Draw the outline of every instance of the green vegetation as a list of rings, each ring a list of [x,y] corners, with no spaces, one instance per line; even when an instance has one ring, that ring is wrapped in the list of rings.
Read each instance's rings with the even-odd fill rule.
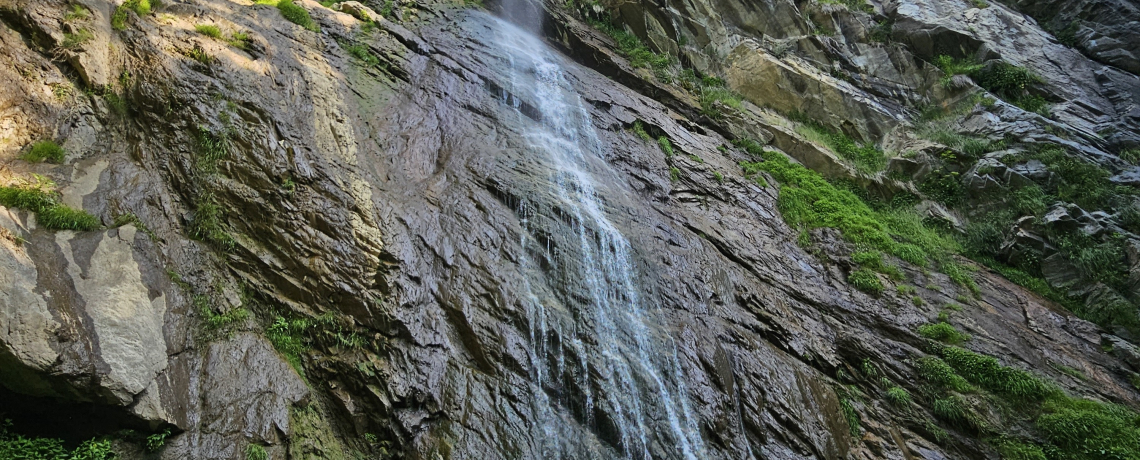
[[[280,0],[276,5],[284,18],[308,30],[316,32],[319,31],[319,27],[312,19],[308,11],[303,7],[296,4],[291,0]]]
[[[99,219],[84,211],[71,208],[61,203],[57,193],[45,191],[40,187],[31,186],[23,187],[0,186],[0,205],[11,208],[23,209],[36,214],[38,224],[48,229],[59,230],[91,231],[101,227]]]
[[[165,442],[172,432],[168,429],[158,433],[147,436],[145,443],[145,448],[147,452],[156,452],[160,450],[165,446]]]
[[[882,209],[872,209],[865,200],[850,190],[832,184],[810,169],[790,161],[782,155],[767,151],[753,141],[742,141],[737,144],[764,161],[742,164],[746,176],[761,171],[769,172],[782,186],[777,205],[787,223],[794,228],[808,229],[820,227],[838,228],[845,239],[856,245],[859,251],[876,251],[894,256],[924,268],[934,263],[955,282],[972,290],[976,289],[968,271],[952,258],[960,249],[960,245],[952,238],[925,224],[917,213],[905,207],[881,205]],[[861,272],[854,277],[867,292],[881,292],[881,282],[872,281],[867,272]],[[870,254],[860,254],[860,260],[871,268],[890,273]]]
[[[249,47],[249,42],[251,38],[249,33],[239,31],[231,34],[229,39],[226,40],[227,44],[236,48],[244,50]]]
[[[658,137],[658,143],[661,149],[665,154],[667,158],[671,158],[674,154],[674,150],[668,138],[664,136]]]
[[[86,43],[94,38],[94,34],[87,28],[79,28],[73,33],[64,33],[64,39],[60,46],[65,49],[70,50],[78,50]]]
[[[964,424],[982,432],[1001,433],[1005,428],[983,424],[974,409],[965,404],[959,394],[985,391],[999,398],[985,398],[990,404],[1005,405],[1006,411],[1016,411],[1029,420],[1041,445],[1002,435],[992,442],[1004,458],[1081,460],[1104,459],[1140,459],[1140,414],[1123,407],[1090,400],[1070,397],[1054,385],[1024,371],[1003,366],[996,359],[954,346],[940,346],[934,351],[942,357],[925,357],[917,360],[918,373],[928,385],[924,392],[935,415],[951,423]]]
[[[134,226],[148,236],[151,240],[155,241],[159,240],[157,236],[149,227],[144,224],[138,216],[133,213],[128,213],[124,214],[118,215],[113,218],[113,227],[121,227],[130,224]]]
[[[206,51],[199,47],[195,46],[195,47],[185,51],[185,55],[191,59],[205,65],[209,65],[213,63],[214,58],[206,52]]]
[[[129,12],[132,11],[139,16],[145,16],[151,12],[152,6],[150,0],[127,0],[116,8],[111,17],[111,24],[113,29],[121,31],[125,30]]]
[[[195,213],[190,225],[190,236],[196,239],[212,243],[228,253],[236,248],[236,242],[233,238],[224,228],[224,216],[223,211],[212,191],[198,195],[195,201]]]
[[[866,174],[873,174],[883,170],[887,164],[887,160],[882,150],[872,144],[861,144],[842,133],[832,131],[815,122],[800,115],[794,114],[790,117],[799,122],[795,131],[808,139],[826,146],[851,163],[858,172]]]
[[[876,273],[870,269],[864,268],[860,268],[851,272],[848,276],[848,283],[861,291],[874,295],[879,295],[884,291],[884,286]]]
[[[949,344],[958,344],[970,339],[969,335],[959,331],[951,325],[945,322],[930,324],[926,324],[918,327],[918,333],[922,336],[929,339],[938,341]]]
[[[64,23],[81,22],[86,21],[90,16],[90,10],[81,4],[71,4],[69,10],[64,16]]]
[[[679,83],[685,89],[694,93],[697,97],[701,107],[700,114],[713,119],[719,119],[723,117],[721,109],[722,105],[737,111],[742,110],[742,103],[740,95],[727,88],[726,83],[722,79],[709,76],[700,76],[691,69],[683,69],[680,73]]]
[[[651,135],[647,132],[643,123],[639,119],[633,123],[633,124],[631,129],[633,133],[643,140],[648,142],[653,140],[652,139]]]
[[[864,0],[818,0],[822,3],[827,4],[843,5],[854,11],[861,11],[867,13],[873,13],[874,11],[872,6]]]
[[[589,24],[612,38],[616,43],[618,53],[627,58],[633,68],[647,68],[652,69],[656,77],[663,82],[670,82],[672,78],[669,70],[674,61],[671,55],[654,53],[635,35],[610,21],[603,21],[588,19]]]
[[[1140,165],[1140,148],[1134,148],[1121,151],[1119,155],[1120,159],[1132,165]]]
[[[1041,78],[1027,69],[1004,62],[998,62],[990,64],[982,64],[970,59],[957,59],[941,54],[935,60],[935,64],[943,71],[944,75],[941,81],[943,86],[950,87],[954,75],[967,75],[983,88],[1011,103],[1027,111],[1048,115],[1048,104],[1042,97],[1032,94],[1030,89],[1044,82]]]
[[[680,169],[676,167],[671,167],[670,170],[670,178],[671,182],[676,182],[680,180]]]
[[[268,456],[266,450],[261,445],[255,444],[249,444],[246,450],[246,460],[267,460]]]
[[[27,153],[23,154],[20,158],[26,161],[34,163],[45,161],[58,164],[63,162],[66,156],[63,148],[53,141],[49,140],[36,142]]]
[[[0,424],[0,458],[18,460],[113,460],[118,457],[112,449],[110,440],[102,439],[93,439],[85,441],[73,450],[66,448],[63,439],[28,437],[12,432],[13,425],[9,419]]]
[[[305,375],[301,360],[302,355],[315,345],[345,349],[363,348],[368,344],[366,339],[341,322],[333,312],[328,312],[315,318],[307,318],[301,317],[290,319],[278,315],[266,329],[266,336],[274,346],[301,375]]]
[[[889,403],[898,408],[905,408],[911,403],[912,399],[910,393],[898,386],[891,386],[886,392],[886,398]]]
[[[195,26],[195,30],[199,33],[208,37],[215,39],[221,39],[222,35],[221,29],[217,25],[209,24],[199,24]]]
[[[344,48],[350,55],[359,60],[367,66],[372,67],[379,66],[381,63],[380,59],[372,53],[366,45],[359,43],[351,43]]]
[[[719,184],[723,184],[724,182],[724,178],[722,174],[718,171],[714,171],[714,178],[717,182]]]

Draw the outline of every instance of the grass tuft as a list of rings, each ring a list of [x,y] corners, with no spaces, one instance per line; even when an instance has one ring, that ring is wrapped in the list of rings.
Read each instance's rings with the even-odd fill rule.
[[[91,231],[101,227],[99,219],[84,211],[71,208],[61,203],[55,193],[50,193],[38,188],[0,186],[0,205],[7,207],[27,210],[36,213],[38,224],[48,229],[57,230]]]
[[[919,326],[917,330],[920,335],[926,338],[949,344],[958,344],[970,339],[969,335],[959,331],[951,325],[945,322],[940,322],[933,324],[927,324]]]
[[[63,148],[53,141],[47,140],[36,142],[27,153],[23,154],[20,158],[26,161],[34,163],[45,161],[52,163],[58,164],[63,162],[66,156]]]
[[[222,35],[221,29],[217,25],[209,24],[200,24],[195,26],[195,30],[199,33],[208,37],[215,39],[221,39]]]
[[[316,32],[319,31],[319,27],[312,19],[308,11],[303,7],[296,4],[291,0],[280,0],[276,5],[284,18],[308,30]]]

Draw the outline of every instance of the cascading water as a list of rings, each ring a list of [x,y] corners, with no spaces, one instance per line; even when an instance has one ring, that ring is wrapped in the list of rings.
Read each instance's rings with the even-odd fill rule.
[[[695,416],[691,413],[681,368],[671,337],[655,328],[649,310],[658,303],[642,294],[634,268],[631,245],[608,217],[594,177],[588,170],[588,165],[601,163],[603,148],[586,109],[563,71],[562,58],[534,35],[510,23],[497,20],[497,36],[510,66],[510,81],[504,85],[505,99],[519,107],[529,150],[549,169],[548,191],[522,200],[517,210],[524,227],[521,244],[540,253],[556,267],[548,270],[525,270],[535,273],[532,284],[561,285],[547,290],[531,290],[527,299],[531,342],[531,377],[536,388],[535,417],[544,421],[541,434],[548,459],[569,451],[568,431],[561,428],[571,417],[571,411],[545,393],[544,388],[577,387],[576,405],[580,421],[595,425],[594,414],[604,414],[615,436],[609,441],[628,458],[705,458],[705,451]],[[530,3],[516,7],[505,6],[514,21],[538,21]],[[561,246],[538,243],[535,233],[559,233]],[[577,382],[557,382],[569,375],[576,375]],[[539,219],[558,229],[539,228]],[[534,31],[537,23],[527,23]]]

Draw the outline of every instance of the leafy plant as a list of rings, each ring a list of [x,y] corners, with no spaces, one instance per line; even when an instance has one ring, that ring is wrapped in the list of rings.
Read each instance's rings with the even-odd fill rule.
[[[145,443],[145,447],[148,452],[156,452],[162,449],[165,445],[166,438],[170,436],[171,432],[168,428],[167,430],[147,436]]]
[[[0,425],[0,458],[18,460],[113,460],[117,457],[109,440],[90,439],[83,442],[73,450],[68,449],[65,445],[63,440],[52,438],[28,437],[12,432],[13,425],[10,420],[4,420]]]
[[[151,11],[152,6],[150,0],[128,0],[116,7],[111,18],[111,24],[113,29],[121,31],[126,29],[126,22],[131,11],[140,16],[148,15]]]
[[[876,296],[881,294],[885,287],[874,272],[866,268],[861,268],[851,272],[848,276],[848,282],[854,287],[859,290]]]
[[[636,120],[633,124],[631,130],[633,133],[643,140],[648,142],[653,140],[650,134],[646,130],[643,123],[639,120]]]
[[[911,402],[911,395],[904,389],[898,386],[891,386],[886,392],[887,401],[896,407],[903,408],[907,407]]]
[[[668,138],[664,136],[658,137],[658,143],[661,149],[665,154],[667,158],[671,158],[674,154],[674,150]]]
[[[81,49],[82,45],[90,41],[94,38],[94,34],[87,28],[79,28],[73,33],[64,33],[64,39],[60,46],[65,49],[72,50],[76,50]]]

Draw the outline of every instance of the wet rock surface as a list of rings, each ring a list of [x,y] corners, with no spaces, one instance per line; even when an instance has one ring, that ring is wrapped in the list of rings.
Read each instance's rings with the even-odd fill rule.
[[[0,167],[0,178],[43,173],[59,183],[63,201],[91,212],[110,228],[82,233],[47,231],[26,211],[0,208],[0,226],[14,237],[0,240],[0,380],[13,392],[119,408],[152,429],[172,429],[163,458],[245,459],[248,445],[263,446],[271,458],[350,458],[353,451],[379,457],[379,449],[406,458],[612,458],[630,454],[619,405],[647,407],[645,452],[652,458],[680,458],[663,396],[611,385],[596,321],[586,315],[591,287],[581,268],[603,232],[564,207],[550,159],[539,154],[527,134],[542,123],[534,96],[517,89],[496,19],[484,12],[427,5],[399,8],[403,23],[380,17],[372,35],[361,35],[357,18],[304,2],[323,30],[317,34],[285,21],[273,7],[208,1],[167,4],[157,17],[130,15],[126,32],[99,29],[92,44],[114,43],[118,58],[89,55],[66,68],[52,65],[43,41],[67,6],[50,2],[3,9],[0,50],[19,60],[0,77],[22,89],[0,95],[4,134],[0,153],[7,162],[26,143],[45,137],[67,139],[69,156],[62,166],[11,161]],[[655,364],[667,361],[679,372],[662,377],[684,402],[703,446],[698,458],[989,458],[997,454],[975,437],[954,432],[951,442],[936,443],[922,425],[875,398],[843,403],[841,373],[855,375],[870,360],[885,379],[917,393],[913,358],[925,355],[924,340],[913,331],[963,295],[971,299],[952,322],[973,337],[969,348],[1058,381],[1071,393],[1134,406],[1138,394],[1126,379],[1136,368],[1134,348],[985,269],[976,271],[977,297],[940,274],[904,265],[905,282],[926,287],[921,305],[892,289],[875,298],[847,285],[851,248],[834,231],[816,230],[806,250],[778,212],[778,188],[745,177],[737,164],[748,156],[731,145],[731,130],[702,123],[693,102],[644,81],[617,55],[589,60],[581,50],[558,60],[563,77],[579,97],[599,145],[578,166],[592,178],[604,216],[624,238]],[[728,78],[757,58],[784,73],[744,95],[758,104],[808,74],[774,61],[754,43],[730,47],[720,16],[746,33],[785,36],[811,31],[791,2],[760,5],[698,5],[717,15],[686,14],[709,34],[688,45],[753,56],[729,61]],[[263,337],[278,316],[314,318],[329,314],[369,345],[324,344],[298,354],[303,376]],[[903,109],[875,102],[866,86],[824,81],[818,110],[866,121],[848,131],[876,138],[890,132]],[[772,143],[803,163],[833,164],[838,177],[846,166],[782,128],[758,119],[740,120],[735,130]],[[121,112],[99,95],[52,93],[51,82],[117,80],[127,68],[131,77],[116,90],[131,103]],[[219,225],[234,238],[231,249],[191,232],[210,204],[222,209]],[[244,49],[194,33],[194,24],[206,22],[251,35]],[[609,46],[583,24],[566,18],[561,29],[600,54]],[[641,25],[665,47],[675,22],[654,11]],[[1087,95],[1103,123],[1132,123],[1098,93]],[[637,120],[671,142],[675,158],[629,131]],[[202,163],[204,136],[226,140],[228,153],[212,165]],[[209,318],[243,309],[252,313],[226,330],[209,332]],[[383,64],[364,66],[341,47],[355,39]],[[863,425],[854,438],[843,404],[852,404]],[[806,37],[798,43],[808,56],[824,56],[824,47]],[[92,1],[94,19],[105,21],[114,5]],[[1056,370],[1052,362],[1081,370],[1085,381]],[[113,224],[128,212],[146,226]],[[921,166],[899,162],[898,171],[920,174]],[[630,3],[622,13],[634,17],[647,9]],[[1036,178],[1042,171],[1031,166],[1015,174]],[[932,216],[956,217],[931,205]]]

